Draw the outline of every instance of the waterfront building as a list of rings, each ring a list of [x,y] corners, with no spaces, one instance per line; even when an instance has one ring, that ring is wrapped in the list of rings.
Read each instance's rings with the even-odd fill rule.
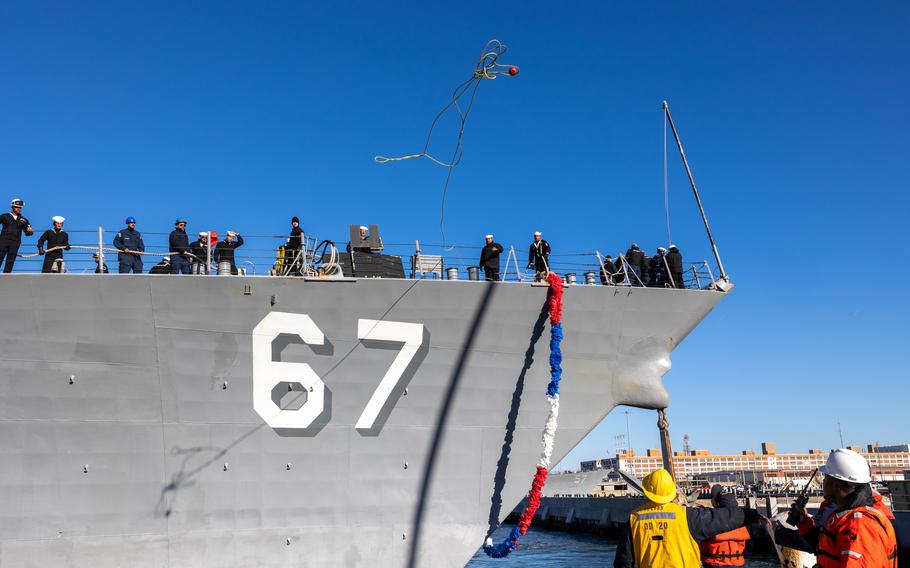
[[[805,453],[778,453],[775,442],[763,442],[761,454],[751,450],[744,450],[739,454],[712,454],[707,450],[678,451],[673,453],[672,459],[677,478],[681,480],[718,472],[751,472],[750,477],[768,479],[775,477],[782,479],[796,477],[806,474],[824,464],[830,450],[812,449]],[[910,447],[906,444],[891,446],[882,446],[871,444],[864,449],[858,446],[849,447],[861,453],[870,463],[874,479],[878,481],[904,479],[904,471],[910,469]],[[621,469],[640,479],[663,465],[660,449],[648,449],[644,455],[638,455],[632,450],[627,450],[613,457],[584,461],[580,465],[582,471],[591,471],[601,469]]]

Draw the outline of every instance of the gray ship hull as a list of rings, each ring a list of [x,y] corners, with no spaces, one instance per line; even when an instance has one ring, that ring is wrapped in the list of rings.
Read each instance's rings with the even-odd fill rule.
[[[0,277],[0,457],[0,566],[110,567],[463,566],[489,533],[526,494],[535,469],[547,406],[549,324],[542,310],[548,289],[529,284],[392,280],[323,281],[271,278],[204,278],[163,276],[15,275]],[[565,291],[563,379],[555,464],[619,403],[659,409],[669,402],[662,384],[671,351],[725,295],[714,291],[572,286]],[[374,337],[379,322],[400,322],[400,326]]]

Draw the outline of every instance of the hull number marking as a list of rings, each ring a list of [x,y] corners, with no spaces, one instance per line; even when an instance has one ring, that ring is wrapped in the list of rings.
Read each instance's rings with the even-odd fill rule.
[[[308,315],[282,312],[271,312],[252,330],[253,404],[255,412],[272,428],[293,429],[306,429],[325,411],[325,384],[308,363],[273,361],[272,356],[272,343],[279,335],[286,334],[297,335],[306,345],[325,345],[325,335]],[[370,431],[374,426],[377,418],[406,370],[423,344],[424,328],[423,324],[367,319],[358,319],[357,336],[360,340],[402,343],[401,348],[367,403],[355,425],[356,430]],[[306,393],[306,402],[296,410],[279,409],[272,400],[272,390],[281,382],[301,383]]]

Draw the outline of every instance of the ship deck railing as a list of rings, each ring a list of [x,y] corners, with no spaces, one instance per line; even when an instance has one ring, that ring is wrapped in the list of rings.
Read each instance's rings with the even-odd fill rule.
[[[406,279],[450,279],[469,280],[472,274],[483,281],[485,273],[476,271],[482,246],[427,244],[416,241],[412,243],[383,243],[381,254],[401,257]],[[97,266],[93,256],[100,249],[111,275],[118,272],[117,252],[111,244],[117,231],[102,231],[99,244],[99,230],[67,230],[74,249],[64,252],[65,271],[70,274],[93,274]],[[235,251],[235,262],[242,275],[249,276],[291,276],[287,270],[276,270],[276,252],[287,240],[287,235],[243,235],[244,245]],[[604,253],[595,250],[586,252],[555,252],[549,256],[549,269],[572,283],[604,286]],[[537,279],[536,271],[527,269],[526,246],[506,246],[501,256],[500,281],[530,283]],[[718,269],[703,261],[684,263],[682,288],[700,290],[714,290],[719,276]],[[167,242],[169,233],[142,231],[147,253],[143,259],[145,273],[169,253]],[[613,259],[617,266],[625,266],[627,276],[607,281],[607,285],[635,287],[642,284],[621,253]],[[14,273],[40,273],[44,256],[19,257],[15,264]],[[323,241],[307,236],[305,265],[314,275],[319,263],[315,248]],[[439,269],[414,273],[414,256],[441,259]],[[37,236],[25,239],[19,250],[19,255],[34,255],[37,251]],[[680,288],[671,274],[659,287]],[[346,240],[333,241],[339,253],[345,253]],[[212,260],[209,276],[216,276],[217,264]],[[191,242],[197,238],[197,233],[188,231]]]

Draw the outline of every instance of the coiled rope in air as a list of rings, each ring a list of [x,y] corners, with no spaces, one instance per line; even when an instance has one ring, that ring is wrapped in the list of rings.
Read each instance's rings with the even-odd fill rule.
[[[548,301],[551,331],[549,363],[551,378],[547,388],[547,399],[550,407],[542,436],[542,449],[528,496],[528,503],[521,515],[518,524],[513,528],[508,537],[501,542],[494,545],[491,538],[487,538],[483,547],[486,554],[493,558],[507,558],[518,546],[519,538],[526,533],[540,504],[541,493],[547,478],[554,446],[559,408],[559,387],[562,376],[562,354],[560,345],[563,338],[562,319],[563,280],[554,273],[549,273],[546,280],[550,284]]]
[[[443,188],[440,213],[440,231],[445,244],[444,220],[446,197],[453,170],[461,162],[462,152],[462,140],[467,120],[473,105],[477,90],[483,79],[495,79],[501,75],[516,76],[519,71],[517,67],[499,63],[499,59],[507,50],[507,46],[496,39],[491,39],[485,46],[471,76],[456,87],[453,91],[449,101],[435,117],[428,131],[423,150],[419,153],[397,157],[373,156],[376,163],[384,163],[424,157],[439,165],[448,169]],[[438,122],[451,108],[455,108],[460,120],[460,124],[452,157],[448,162],[444,162],[428,152],[434,130]],[[462,109],[459,100],[469,93],[466,106]]]

